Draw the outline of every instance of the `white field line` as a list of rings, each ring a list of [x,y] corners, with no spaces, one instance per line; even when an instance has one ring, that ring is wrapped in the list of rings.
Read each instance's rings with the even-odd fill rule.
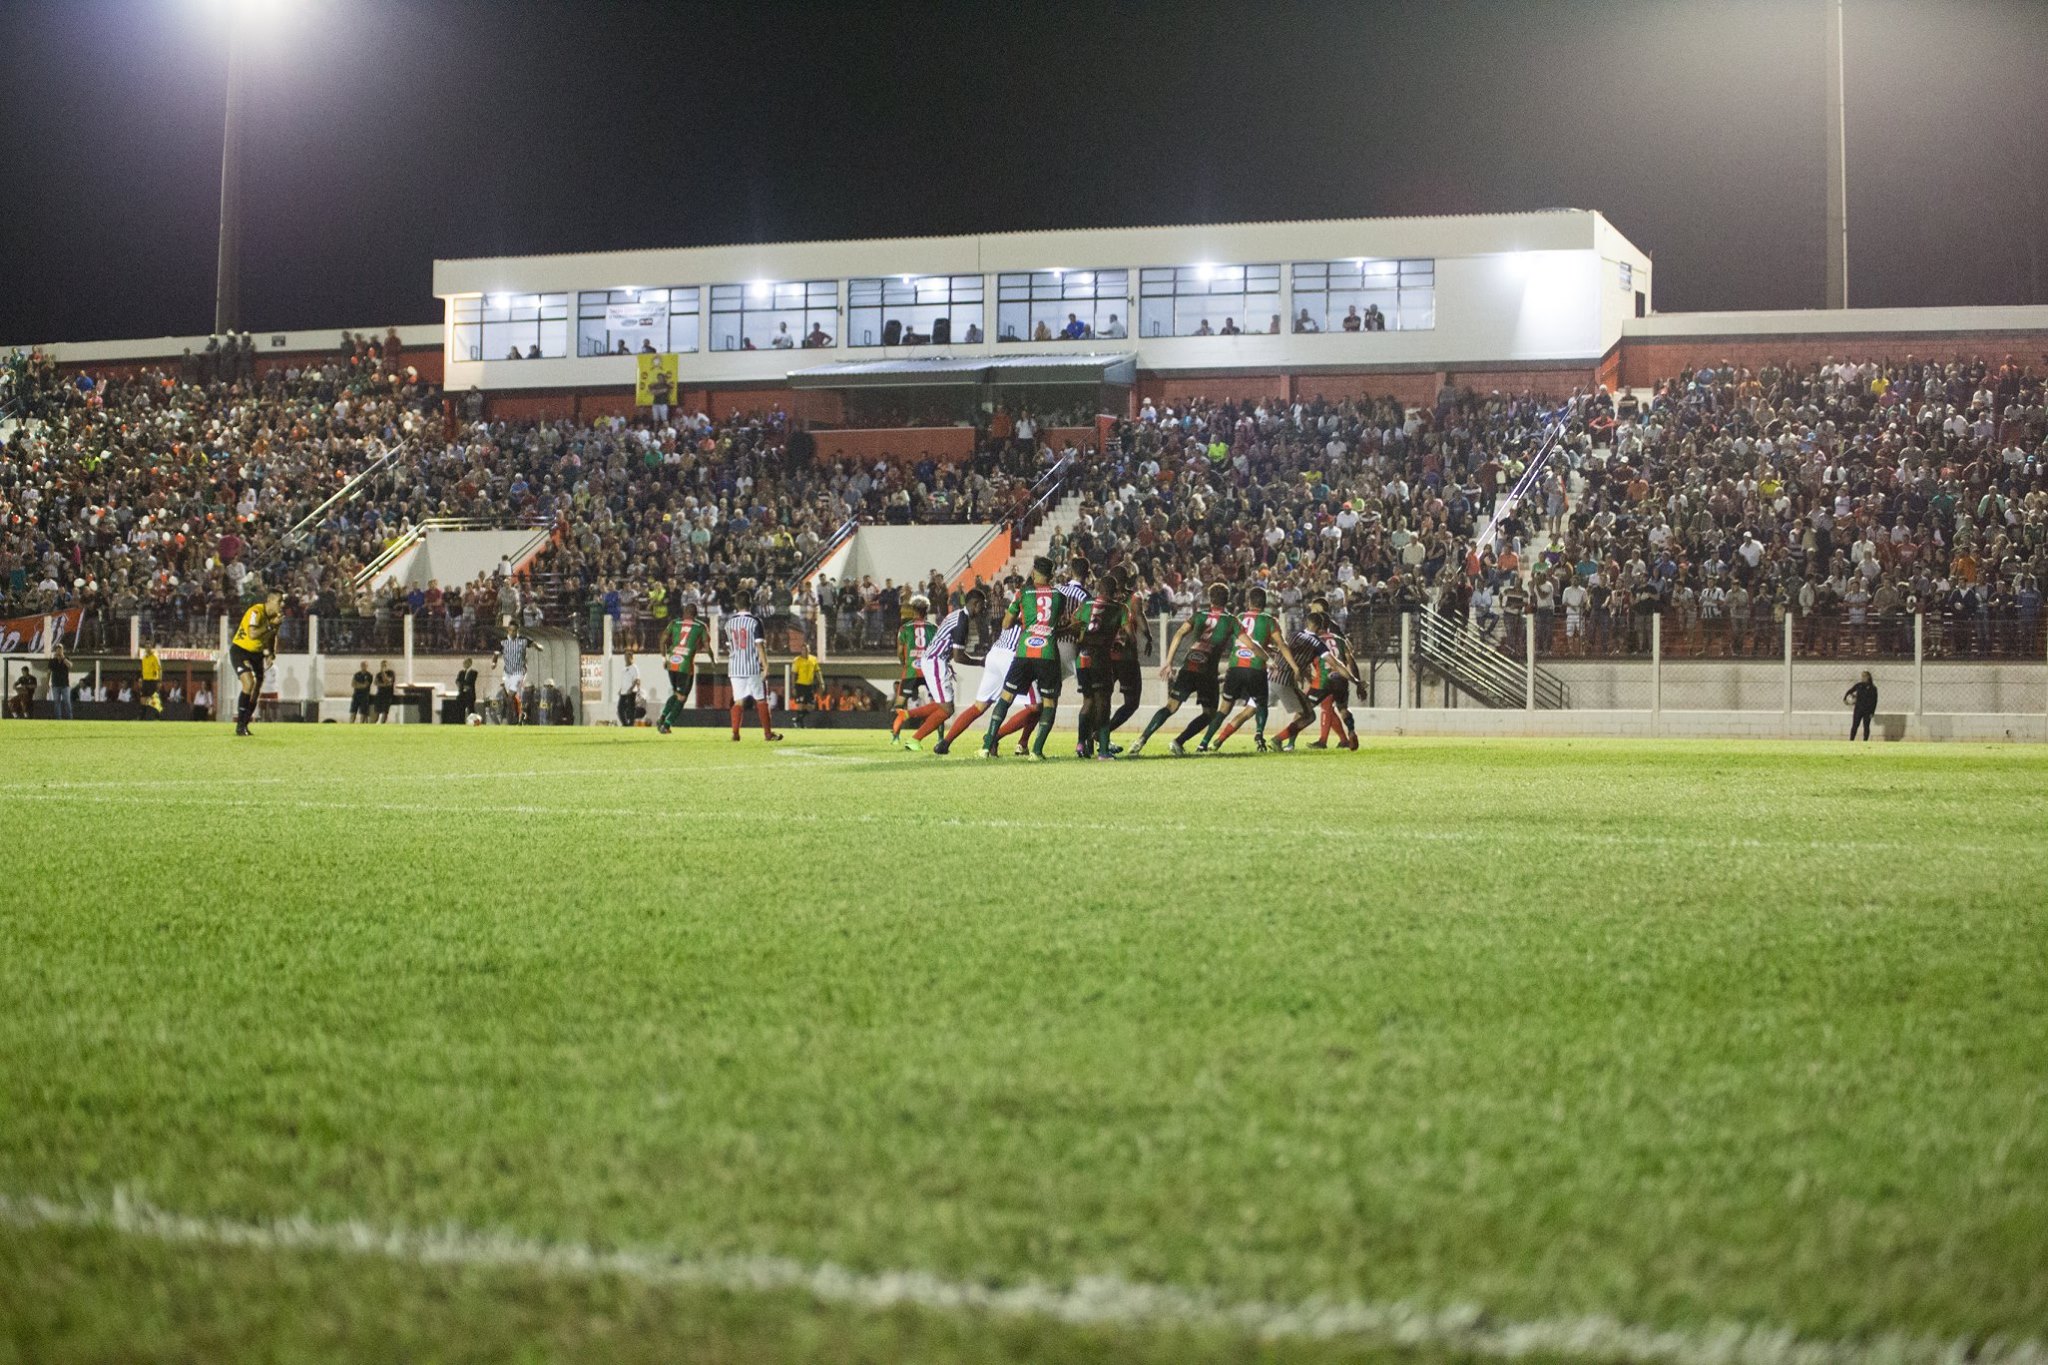
[[[1094,1276],[1065,1286],[1027,1279],[997,1286],[918,1271],[868,1272],[771,1256],[694,1256],[659,1248],[608,1248],[449,1225],[422,1231],[361,1221],[321,1222],[305,1217],[247,1220],[177,1214],[119,1189],[108,1200],[59,1201],[35,1195],[0,1195],[0,1223],[19,1229],[55,1228],[98,1231],[173,1245],[284,1253],[313,1252],[372,1257],[410,1265],[510,1269],[557,1280],[611,1276],[635,1282],[737,1293],[801,1293],[821,1303],[870,1310],[899,1308],[1039,1318],[1088,1327],[1215,1331],[1275,1342],[1338,1340],[1512,1360],[1538,1353],[1585,1361],[1628,1361],[1680,1365],[2048,1365],[2048,1347],[2038,1340],[2007,1336],[1950,1339],[1895,1333],[1845,1340],[1805,1338],[1788,1329],[1730,1322],[1689,1329],[1659,1329],[1595,1315],[1504,1322],[1471,1305],[1432,1309],[1411,1303],[1313,1299],[1297,1304],[1229,1300],[1195,1289]]]
[[[895,817],[868,812],[788,811],[734,807],[695,809],[663,806],[518,803],[470,803],[220,797],[209,793],[136,793],[128,798],[75,790],[42,788],[1,790],[15,800],[127,807],[185,805],[211,809],[324,810],[445,815],[569,815],[629,819],[668,819],[694,822],[753,821],[774,824],[843,825],[900,827],[908,824],[945,828],[1092,833],[1112,832],[1099,821],[967,816]],[[1594,831],[1520,829],[1404,829],[1365,823],[1352,827],[1291,823],[1259,825],[1232,818],[1212,823],[1118,819],[1113,832],[1130,834],[1263,835],[1284,838],[1313,837],[1354,841],[1354,854],[1406,843],[1507,844],[1789,852],[1919,853],[1925,846],[1892,841],[1631,834]],[[2011,854],[2013,848],[1979,844],[1943,844],[1945,852],[1980,855]],[[675,770],[678,777],[717,768]]]

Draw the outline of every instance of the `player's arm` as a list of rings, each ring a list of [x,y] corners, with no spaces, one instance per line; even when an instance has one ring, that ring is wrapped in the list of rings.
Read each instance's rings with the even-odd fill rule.
[[[1179,626],[1171,638],[1163,656],[1160,674],[1161,679],[1171,680],[1172,661],[1184,639],[1193,631],[1194,625],[1192,617]]]

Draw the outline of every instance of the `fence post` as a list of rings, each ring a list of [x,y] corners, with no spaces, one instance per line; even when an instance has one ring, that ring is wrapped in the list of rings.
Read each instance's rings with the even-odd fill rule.
[[[1651,616],[1652,623],[1651,640],[1652,689],[1651,694],[1652,730],[1653,736],[1661,731],[1661,612],[1654,612]]]
[[[129,625],[129,648],[131,657],[139,657],[141,653],[140,626],[140,619],[138,614],[132,614],[128,619]]]
[[[1525,676],[1524,681],[1525,699],[1525,710],[1533,712],[1536,708],[1536,624],[1533,612],[1525,612],[1523,618],[1525,642]]]
[[[1782,706],[1784,730],[1789,736],[1793,711],[1794,691],[1794,674],[1793,667],[1795,622],[1796,618],[1794,610],[1788,609],[1784,618],[1783,629],[1783,691]]]
[[[1914,662],[1914,693],[1913,712],[1917,721],[1924,715],[1924,612],[1915,612],[1913,618]]]
[[[231,618],[225,614],[218,618],[218,652],[216,662],[215,721],[231,720],[235,714],[228,705],[226,687],[231,682],[236,683],[239,696],[239,675],[235,672],[229,651],[231,640]],[[95,681],[97,691],[99,664],[95,662]]]
[[[1398,709],[1405,711],[1408,707],[1411,678],[1413,613],[1402,611],[1401,617],[1399,676],[1400,701]]]
[[[402,619],[402,645],[405,668],[405,683],[409,687],[415,683],[414,667],[415,621],[413,613],[407,612]]]
[[[615,718],[617,709],[616,684],[613,669],[613,658],[615,639],[615,620],[607,610],[601,617],[602,656],[603,660],[601,699],[607,715]]]
[[[320,654],[319,631],[319,619],[317,614],[309,614],[306,619],[306,650],[308,658],[308,671],[305,686],[305,695],[312,708],[312,722],[319,724],[325,696],[323,661]]]

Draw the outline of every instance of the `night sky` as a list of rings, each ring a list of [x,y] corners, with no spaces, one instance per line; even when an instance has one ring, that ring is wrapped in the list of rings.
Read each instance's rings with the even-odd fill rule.
[[[438,257],[1014,229],[1583,207],[1600,209],[1655,260],[1658,309],[1817,307],[1823,280],[1822,8],[1818,0],[1448,0],[1394,4],[707,4],[280,0],[251,45],[242,316],[252,331],[439,320],[430,263]],[[0,344],[204,332],[211,323],[228,0],[0,0]],[[2043,0],[1849,0],[1848,38],[1851,301],[1857,305],[2048,302],[2048,3]]]

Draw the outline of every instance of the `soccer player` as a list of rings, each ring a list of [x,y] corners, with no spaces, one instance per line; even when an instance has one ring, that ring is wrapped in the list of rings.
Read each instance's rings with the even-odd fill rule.
[[[673,725],[681,720],[694,684],[695,658],[708,646],[708,633],[693,604],[686,603],[681,606],[678,616],[664,630],[662,644],[665,668],[671,685],[671,693],[658,717],[657,732],[664,735],[671,733]]]
[[[929,619],[930,601],[921,594],[910,599],[912,619],[899,627],[897,643],[899,671],[896,687],[896,703],[890,731],[892,744],[900,742],[902,728],[909,718],[912,700],[924,692],[925,682],[921,667],[926,648],[936,632],[936,625]]]
[[[1005,623],[982,661],[982,672],[974,703],[955,717],[934,749],[935,754],[943,755],[949,753],[951,744],[984,714],[1000,695],[1008,674],[1022,630],[1020,625]],[[1035,688],[1031,701],[1036,701]],[[965,647],[963,641],[956,649]]]
[[[982,758],[995,758],[1002,724],[1017,694],[1036,688],[1041,716],[1029,751],[1032,759],[1044,761],[1043,746],[1053,727],[1063,683],[1057,640],[1067,621],[1069,598],[1051,584],[1055,567],[1050,559],[1041,555],[1034,559],[1031,583],[1019,591],[1006,610],[1002,621],[1006,631],[1013,626],[1019,628],[1015,656],[1010,664],[988,726],[981,751]]]
[[[1255,750],[1262,753],[1267,749],[1265,730],[1269,705],[1269,679],[1268,656],[1240,642],[1224,681],[1223,696],[1226,711],[1236,702],[1236,713],[1206,747],[1214,752],[1249,718],[1255,718]],[[1264,587],[1255,585],[1246,590],[1244,611],[1238,618],[1243,637],[1277,654],[1291,677],[1298,669],[1281,632],[1277,619],[1267,612],[1267,594]]]
[[[248,736],[256,710],[267,660],[275,655],[275,638],[282,619],[282,594],[273,590],[263,600],[252,605],[245,611],[231,640],[230,659],[241,689],[237,710],[236,736]]]
[[[784,737],[772,730],[771,715],[765,689],[765,663],[760,636],[760,624],[748,604],[753,600],[754,580],[742,580],[738,609],[726,618],[724,625],[728,671],[733,700],[730,713],[732,741],[740,741],[744,703],[750,699],[754,702],[765,741],[779,741]]]
[[[524,691],[526,680],[529,641],[519,633],[518,624],[512,623],[501,645],[501,665],[506,703],[507,724],[516,725],[524,723]]]
[[[930,700],[909,714],[908,718],[919,722],[918,728],[904,746],[911,751],[918,751],[923,740],[943,725],[954,714],[956,694],[955,660],[966,658],[965,645],[970,623],[980,615],[986,603],[986,591],[978,585],[967,592],[964,605],[951,611],[939,625],[923,649],[920,662],[921,677]],[[946,741],[943,735],[934,752],[941,752]]]
[[[1263,655],[1267,646],[1244,637],[1237,618],[1229,610],[1229,588],[1223,583],[1210,585],[1207,608],[1182,624],[1168,645],[1166,662],[1161,665],[1161,678],[1169,682],[1168,702],[1154,714],[1130,755],[1139,757],[1146,742],[1175,713],[1189,696],[1197,697],[1201,710],[1196,719],[1174,740],[1170,750],[1176,756],[1186,756],[1186,743],[1208,729],[1221,714],[1219,698],[1221,657],[1234,641]],[[1183,640],[1193,640],[1177,672],[1170,661]]]
[[[807,639],[791,662],[792,708],[798,728],[805,728],[808,714],[816,709],[818,689],[821,673],[820,663]]]
[[[1117,710],[1105,720],[1106,728],[1112,733],[1135,715],[1141,704],[1143,685],[1142,655],[1146,642],[1147,623],[1143,596],[1138,590],[1135,571],[1127,565],[1122,571],[1125,587],[1125,632],[1111,644],[1110,667],[1113,681],[1121,699]],[[1113,757],[1121,751],[1112,743],[1110,750]]]
[[[1338,731],[1340,746],[1354,750],[1358,747],[1354,721],[1349,710],[1351,684],[1359,678],[1349,639],[1336,626],[1327,598],[1318,596],[1308,603],[1310,613],[1321,613],[1327,620],[1320,636],[1326,647],[1334,652],[1345,667],[1335,677],[1328,702],[1320,708],[1322,717],[1318,740],[1309,747],[1324,748],[1332,731]]]
[[[141,660],[138,693],[138,701],[141,719],[161,718],[163,710],[161,661],[152,645],[145,647]]]
[[[1356,678],[1341,652],[1341,644],[1326,612],[1312,609],[1307,619],[1307,633],[1316,637],[1316,651],[1304,664],[1304,695],[1309,707],[1285,728],[1278,737],[1279,747],[1290,750],[1296,736],[1309,722],[1310,717],[1320,711],[1335,721],[1340,715],[1344,740],[1343,747],[1356,748],[1357,740],[1352,717],[1338,706],[1339,682]],[[1320,742],[1310,747],[1322,747]]]
[[[1086,584],[1091,566],[1085,557],[1077,552],[1069,559],[1067,580],[1058,586],[1058,591],[1066,600],[1069,617],[1091,596]],[[1012,734],[1022,732],[1028,736],[1039,718],[1042,697],[1038,689],[1033,689],[1025,708],[1012,715],[1001,729],[999,738],[1006,738]],[[1056,637],[1062,680],[1075,673],[1076,641],[1065,633]],[[1026,739],[1019,738],[1017,752],[1020,757],[1027,754]]]
[[[1120,574],[1115,569],[1104,575],[1100,589],[1075,609],[1073,621],[1076,640],[1076,680],[1082,695],[1077,757],[1114,760],[1110,736],[1110,696],[1114,682],[1113,653],[1117,641],[1126,637],[1128,597]]]

